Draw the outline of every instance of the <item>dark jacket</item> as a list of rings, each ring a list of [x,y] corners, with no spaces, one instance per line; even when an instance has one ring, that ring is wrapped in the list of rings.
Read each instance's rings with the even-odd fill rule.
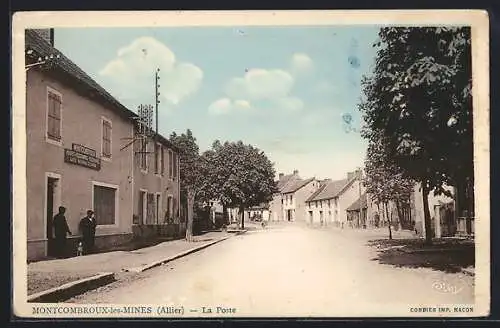
[[[53,221],[54,233],[56,238],[64,238],[69,233],[71,233],[65,217],[63,214],[58,214],[54,216]]]
[[[81,233],[84,239],[94,238],[96,229],[96,223],[95,219],[90,219],[87,217],[85,217],[80,220],[79,228]]]

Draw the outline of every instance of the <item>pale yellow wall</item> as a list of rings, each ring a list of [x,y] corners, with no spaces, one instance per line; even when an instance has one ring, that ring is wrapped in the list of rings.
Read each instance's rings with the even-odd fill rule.
[[[133,207],[135,216],[140,214],[139,205],[140,192],[142,188],[150,193],[161,193],[161,211],[159,221],[158,223],[163,223],[165,214],[167,210],[167,199],[168,195],[172,195],[174,198],[173,212],[177,214],[177,209],[180,205],[180,195],[179,166],[178,168],[177,177],[171,179],[169,176],[169,168],[170,164],[168,158],[168,147],[163,145],[165,153],[164,158],[165,164],[164,175],[156,174],[154,163],[155,157],[153,152],[154,150],[154,141],[149,141],[147,151],[152,152],[147,154],[147,170],[145,171],[141,169],[140,165],[141,159],[139,151],[141,151],[140,142],[136,142],[134,145],[134,200]]]
[[[124,138],[131,136],[131,124],[107,108],[78,94],[72,89],[34,70],[30,70],[27,74],[26,117],[27,137],[27,200],[28,240],[42,240],[46,239],[45,206],[45,172],[61,174],[61,204],[67,208],[66,216],[71,230],[76,234],[79,221],[85,214],[86,210],[92,207],[92,180],[117,185],[119,189],[118,218],[114,226],[98,226],[96,234],[100,235],[131,232],[132,214],[132,180],[132,148],[120,151]],[[112,159],[109,161],[101,160],[101,171],[64,163],[64,148],[71,148],[73,142],[94,149],[100,156],[101,144],[102,115],[112,121]],[[47,87],[49,86],[62,94],[62,146],[46,143]]]
[[[294,210],[294,220],[297,221],[304,222],[308,219],[307,215],[306,201],[319,187],[319,181],[313,180],[298,190],[294,193],[286,194],[282,196],[285,198],[284,204],[284,208],[283,206],[284,211],[290,209]],[[286,200],[286,196],[292,194],[292,202],[287,204]]]

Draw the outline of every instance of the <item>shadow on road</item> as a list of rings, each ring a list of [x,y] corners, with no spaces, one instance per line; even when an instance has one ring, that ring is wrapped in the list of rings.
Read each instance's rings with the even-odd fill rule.
[[[368,246],[376,248],[378,257],[371,259],[382,264],[392,265],[397,267],[418,268],[429,268],[434,270],[452,273],[460,272],[464,268],[474,266],[475,262],[475,249],[474,242],[470,240],[453,239],[449,240],[435,240],[432,245],[425,245],[423,239],[402,239],[384,240],[378,239],[368,241]]]

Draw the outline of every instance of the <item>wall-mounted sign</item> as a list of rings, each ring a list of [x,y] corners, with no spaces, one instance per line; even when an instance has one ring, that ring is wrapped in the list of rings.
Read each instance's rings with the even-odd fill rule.
[[[82,145],[73,143],[72,146],[72,150],[79,153],[86,154],[93,157],[97,157],[96,152],[95,150]]]
[[[65,149],[64,156],[64,160],[65,162],[85,167],[96,170],[100,170],[101,166],[101,161],[96,155],[96,151],[90,148],[77,144],[73,144],[71,149]]]

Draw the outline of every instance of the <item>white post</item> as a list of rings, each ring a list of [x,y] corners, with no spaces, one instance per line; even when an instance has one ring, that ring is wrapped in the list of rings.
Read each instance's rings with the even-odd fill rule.
[[[435,205],[434,208],[435,226],[435,237],[437,238],[441,238],[441,234],[442,234],[441,230],[441,226],[440,209],[440,205]]]

